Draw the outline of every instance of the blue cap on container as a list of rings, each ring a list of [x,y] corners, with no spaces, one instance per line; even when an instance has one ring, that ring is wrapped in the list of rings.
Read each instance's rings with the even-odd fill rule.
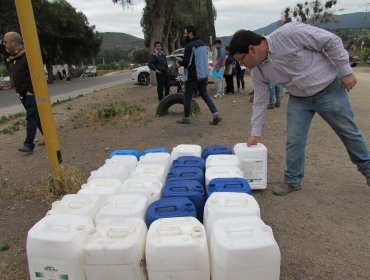
[[[111,152],[108,158],[110,159],[111,158],[114,156],[121,155],[132,155],[137,157],[138,159],[139,157],[139,152],[135,150],[116,150],[112,152]]]
[[[158,148],[156,148],[144,150],[144,151],[140,153],[140,157],[145,155],[149,153],[168,153],[168,150],[166,148],[162,147]]]

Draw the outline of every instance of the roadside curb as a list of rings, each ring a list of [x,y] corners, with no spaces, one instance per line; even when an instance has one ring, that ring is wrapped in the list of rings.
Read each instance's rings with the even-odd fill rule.
[[[66,93],[55,96],[50,97],[51,104],[52,104],[58,101],[62,101],[66,100],[70,98],[74,98],[80,95],[84,95],[88,94],[105,89],[113,87],[129,82],[128,80],[120,80],[122,81],[111,82],[113,83],[105,84],[100,86],[96,86]],[[20,102],[20,104],[0,109],[0,117],[3,116],[10,115],[22,112],[26,112],[22,104]]]

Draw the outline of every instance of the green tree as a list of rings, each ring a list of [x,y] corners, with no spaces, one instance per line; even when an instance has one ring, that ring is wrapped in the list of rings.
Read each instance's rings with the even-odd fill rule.
[[[148,48],[152,48],[155,41],[161,41],[164,50],[170,52],[182,45],[182,39],[183,29],[186,25],[193,24],[198,28],[198,36],[207,43],[210,35],[215,37],[214,24],[214,20],[216,15],[216,11],[212,3],[212,0],[145,0],[146,4],[141,21],[141,26],[142,26],[145,39],[145,44]],[[113,3],[120,3],[124,9],[133,4],[133,1],[121,0],[113,0]]]
[[[144,64],[148,62],[149,58],[149,49],[147,48],[139,48],[133,51],[133,58],[134,62],[140,64]]]
[[[52,72],[52,65],[60,63],[76,64],[83,59],[93,58],[99,50],[101,43],[101,37],[99,33],[95,31],[95,27],[89,25],[86,16],[75,10],[66,0],[56,0],[52,1],[42,0],[33,0],[32,2],[43,61],[47,68],[49,77],[49,81],[53,81]],[[0,32],[3,33],[10,31],[20,31],[14,0],[1,0],[0,5],[0,13],[8,16],[0,18]],[[3,58],[7,56],[3,47],[0,50]]]
[[[307,1],[303,3],[298,3],[292,8],[288,7],[283,10],[282,15],[282,22],[289,22],[293,20],[315,24],[316,23],[326,23],[331,21],[333,14],[334,10],[334,6],[337,4],[337,0],[328,0],[323,3],[319,0],[315,0],[310,2]]]

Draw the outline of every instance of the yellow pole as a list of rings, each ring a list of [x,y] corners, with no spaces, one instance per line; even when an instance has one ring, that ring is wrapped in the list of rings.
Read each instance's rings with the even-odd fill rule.
[[[32,0],[15,0],[16,7],[27,57],[31,78],[41,122],[42,127],[47,149],[49,161],[49,165],[52,177],[55,179],[58,173],[62,159],[55,123],[53,115],[46,81],[44,71],[39,42],[36,27],[31,1]]]

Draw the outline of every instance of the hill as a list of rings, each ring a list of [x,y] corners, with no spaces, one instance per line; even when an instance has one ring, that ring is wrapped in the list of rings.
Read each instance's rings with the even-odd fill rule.
[[[330,30],[343,29],[366,29],[370,28],[370,14],[363,12],[357,12],[359,13],[354,13],[338,15],[334,15],[334,19],[332,22],[324,24],[317,25],[322,28]],[[280,20],[261,28],[253,31],[261,35],[266,35],[272,32],[280,26],[281,26]],[[228,36],[220,37],[224,45],[229,45],[232,35]]]
[[[101,50],[110,49],[117,49],[130,50],[139,47],[144,47],[144,39],[138,38],[134,36],[125,33],[113,32],[103,32],[105,33],[101,33],[103,38],[101,49]]]

